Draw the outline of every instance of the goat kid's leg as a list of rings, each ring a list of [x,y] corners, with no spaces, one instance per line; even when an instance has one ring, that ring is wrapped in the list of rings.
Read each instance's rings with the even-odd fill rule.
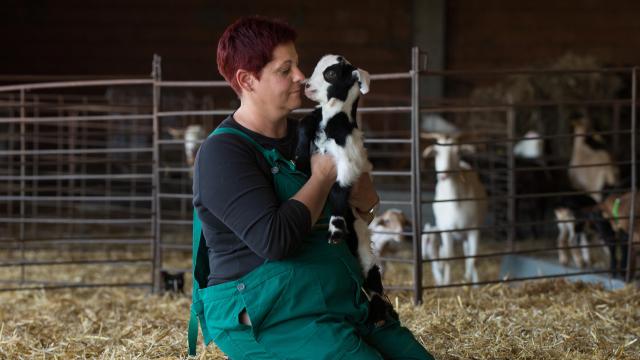
[[[558,223],[557,225],[559,233],[557,240],[558,252],[558,259],[560,264],[564,265],[568,265],[568,258],[566,253],[566,249],[561,249],[567,247],[567,234],[568,230],[567,228],[568,223]]]
[[[348,201],[351,187],[343,187],[338,184],[340,183],[335,183],[332,188],[330,193],[332,209],[333,209],[329,224],[329,243],[336,244],[345,239],[348,231],[347,224],[347,212],[351,210]]]
[[[618,272],[622,278],[626,277],[628,262],[629,260],[633,261],[633,257],[629,256],[628,246],[628,242],[630,238],[626,232],[619,230],[616,235],[617,241],[617,245],[619,245],[621,254]],[[616,248],[619,246],[614,246],[613,252],[615,257]]]
[[[441,234],[442,238],[442,244],[440,248],[439,258],[450,258],[453,254],[453,237],[451,232],[444,232]],[[444,261],[441,261],[443,270],[443,285],[449,285],[451,282],[451,268],[449,259]]]
[[[464,255],[468,257],[477,255],[478,244],[480,235],[478,230],[468,231],[467,239],[464,241],[463,246]],[[475,264],[476,259],[473,257],[465,259],[465,281],[470,282],[477,283],[479,280]],[[473,285],[476,287],[478,285]]]
[[[570,252],[574,262],[577,267],[582,268],[584,267],[583,260],[581,256],[580,250],[574,247],[578,245],[579,239],[582,233],[576,233],[573,224],[569,228],[569,246],[571,247]]]
[[[353,225],[353,231],[357,236],[358,247],[357,248],[357,255],[361,263],[365,279],[364,286],[365,290],[369,295],[370,302],[369,307],[368,321],[378,327],[383,326],[389,318],[393,318],[397,320],[399,317],[397,313],[384,295],[384,290],[382,282],[382,272],[380,268],[377,264],[377,260],[372,251],[371,242],[371,234],[367,225],[363,220],[356,216],[354,210],[351,211],[354,216]]]
[[[580,250],[581,253],[584,266],[589,267],[591,264],[590,254],[589,241],[587,236],[585,232],[581,232],[579,236],[581,249]]]
[[[311,146],[321,120],[321,113],[315,111],[304,117],[300,122],[298,126],[298,140],[295,152],[295,157],[296,167],[298,170],[310,175],[311,171],[310,166]]]

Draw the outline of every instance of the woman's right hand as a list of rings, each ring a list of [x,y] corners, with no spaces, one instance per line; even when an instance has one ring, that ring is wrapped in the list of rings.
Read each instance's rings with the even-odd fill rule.
[[[332,156],[325,154],[313,154],[310,159],[311,171],[311,176],[304,186],[293,196],[293,199],[300,201],[308,208],[311,216],[311,224],[315,224],[320,216],[326,200],[331,188],[336,181],[337,173],[335,162]]]
[[[331,155],[317,153],[312,155],[310,160],[312,176],[320,176],[324,180],[333,183],[336,181],[337,173],[335,162]]]

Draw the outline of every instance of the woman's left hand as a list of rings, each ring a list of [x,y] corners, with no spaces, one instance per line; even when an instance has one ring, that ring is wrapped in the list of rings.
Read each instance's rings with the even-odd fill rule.
[[[378,194],[375,189],[369,173],[363,173],[353,185],[351,191],[350,200],[350,204],[356,208],[359,212],[364,213],[373,207],[379,200]]]

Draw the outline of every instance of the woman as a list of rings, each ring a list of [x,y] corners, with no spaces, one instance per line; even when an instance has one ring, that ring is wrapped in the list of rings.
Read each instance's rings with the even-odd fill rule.
[[[194,354],[198,327],[194,314],[198,317],[206,343],[212,341],[233,359],[427,359],[432,358],[405,328],[391,318],[380,328],[366,322],[368,303],[362,291],[362,272],[357,261],[344,244],[328,245],[326,219],[323,215],[326,199],[336,178],[335,162],[327,155],[314,155],[311,160],[312,175],[308,177],[295,169],[293,159],[296,142],[296,122],[286,116],[301,105],[301,90],[304,76],[298,67],[298,58],[294,44],[296,32],[284,23],[259,17],[246,17],[229,26],[219,41],[217,53],[218,69],[240,98],[240,107],[222,123],[201,146],[195,164],[194,183],[194,295],[189,333],[190,353]],[[364,175],[353,188],[351,202],[364,218],[379,202],[368,175]]]

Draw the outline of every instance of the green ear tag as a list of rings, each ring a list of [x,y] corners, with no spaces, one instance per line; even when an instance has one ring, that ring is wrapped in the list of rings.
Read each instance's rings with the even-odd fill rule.
[[[614,223],[617,224],[619,219],[619,212],[620,202],[620,198],[616,198],[613,205],[612,211],[614,219]]]

